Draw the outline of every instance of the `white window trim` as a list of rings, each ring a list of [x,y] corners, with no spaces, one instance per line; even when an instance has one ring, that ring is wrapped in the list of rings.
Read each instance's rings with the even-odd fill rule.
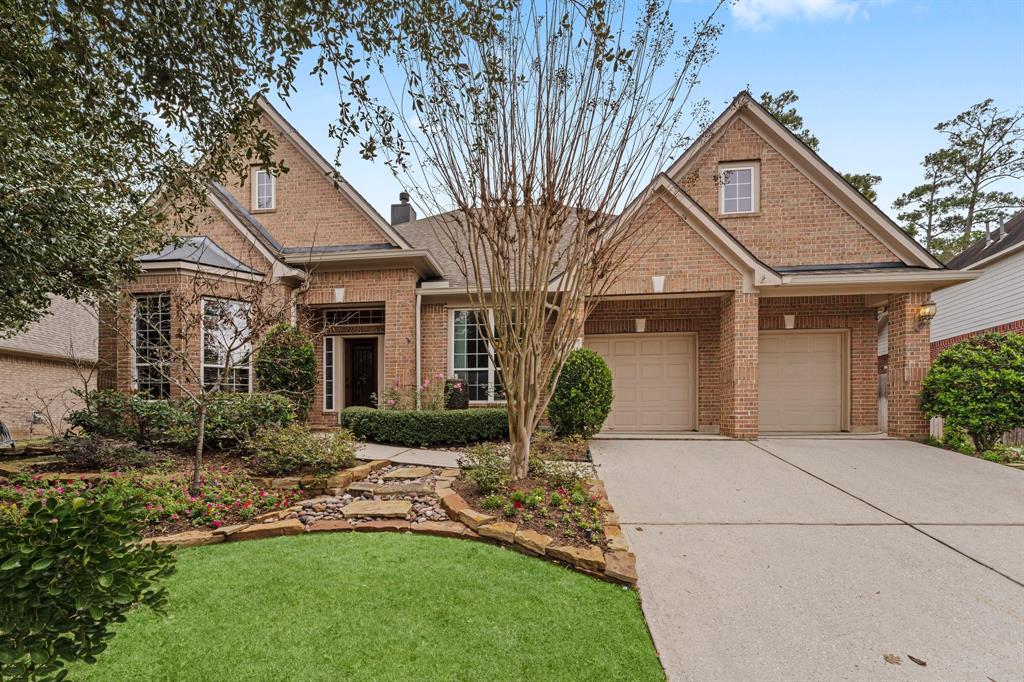
[[[479,312],[479,309],[471,307],[449,309],[448,324],[448,365],[451,376],[456,377],[456,370],[454,360],[454,320],[457,312]],[[488,342],[488,385],[492,387],[495,385],[496,370],[493,359],[493,350]],[[475,405],[504,404],[507,400],[494,398],[485,400],[470,400],[468,404]],[[493,326],[493,311],[488,308],[487,313],[490,322]]]
[[[719,187],[719,213],[724,216],[739,216],[755,214],[760,211],[760,182],[759,161],[743,161],[737,162],[719,163],[717,180]],[[744,170],[751,170],[751,211],[736,211],[726,212],[725,207],[725,185],[724,176],[727,171]]]
[[[139,391],[139,382],[138,371],[140,354],[138,347],[137,327],[138,321],[138,299],[142,297],[153,297],[167,295],[166,292],[158,292],[154,293],[142,293],[134,294],[130,297],[132,302],[131,327],[132,374],[131,383],[132,389],[135,393]],[[159,398],[145,398],[146,402],[155,402],[163,399]],[[168,377],[168,399],[170,399],[171,382]],[[154,364],[146,361],[146,366]]]
[[[272,211],[276,209],[276,176],[268,170],[254,166],[251,171],[251,210],[255,212],[260,211]],[[265,173],[269,176],[271,183],[271,203],[269,207],[264,207],[260,208],[258,204],[258,182],[260,173]]]
[[[244,301],[240,301],[235,299],[215,297],[203,297],[201,300],[202,309],[200,318],[201,322],[200,335],[200,380],[204,391],[205,389],[206,379],[205,374],[207,367],[217,367],[219,370],[219,365],[209,365],[205,360],[205,332],[206,314],[205,310],[207,302],[211,300],[223,300],[248,305]],[[248,360],[249,380],[247,393],[253,393],[254,385],[253,362],[253,357],[254,353],[250,342],[250,346]],[[239,364],[233,367],[237,369],[241,367]]]
[[[338,411],[336,391],[336,371],[338,359],[337,352],[337,346],[342,345],[335,342],[338,337],[332,336],[325,336],[323,347],[323,374],[324,378],[323,383],[324,388],[323,393],[323,411],[326,413],[333,413]],[[331,363],[329,367],[327,361],[328,351],[330,347],[331,355]],[[328,408],[328,397],[333,404]]]

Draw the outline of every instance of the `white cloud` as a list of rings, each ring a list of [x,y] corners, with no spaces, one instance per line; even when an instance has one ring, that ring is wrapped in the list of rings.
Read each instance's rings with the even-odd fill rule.
[[[752,30],[768,30],[783,21],[790,20],[825,21],[836,20],[850,21],[859,14],[866,16],[865,3],[860,0],[738,0],[730,5],[731,14],[739,26]]]

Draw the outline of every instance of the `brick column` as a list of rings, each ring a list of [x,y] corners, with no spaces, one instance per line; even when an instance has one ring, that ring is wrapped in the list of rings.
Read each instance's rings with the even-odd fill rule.
[[[720,430],[722,434],[735,438],[752,439],[758,436],[758,330],[759,304],[757,294],[736,292],[724,300],[721,313],[720,353],[721,381],[721,403]]]
[[[931,296],[927,293],[890,294],[888,307],[889,323],[888,344],[889,352],[888,375],[888,433],[892,436],[906,438],[924,438],[929,434],[928,422],[921,412],[919,405],[922,380],[930,367],[930,324],[918,324],[918,309]]]

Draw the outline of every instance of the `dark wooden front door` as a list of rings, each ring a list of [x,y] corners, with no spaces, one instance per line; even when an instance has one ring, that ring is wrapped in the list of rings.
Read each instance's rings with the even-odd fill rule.
[[[346,353],[345,380],[345,406],[374,406],[373,397],[378,392],[377,379],[377,339],[345,339]]]

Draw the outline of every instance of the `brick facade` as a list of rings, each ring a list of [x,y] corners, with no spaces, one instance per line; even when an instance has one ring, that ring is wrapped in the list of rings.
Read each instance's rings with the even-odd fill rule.
[[[738,116],[683,175],[673,179],[696,201],[757,257],[770,266],[884,262],[896,262],[897,257]],[[719,164],[728,162],[758,160],[760,169],[760,210],[755,214],[739,216],[723,214],[719,211]]]
[[[0,417],[15,437],[60,435],[67,426],[63,421],[68,411],[81,408],[81,402],[71,391],[75,388],[84,388],[83,376],[90,378],[91,362],[84,363],[81,374],[74,363],[66,359],[36,356],[12,351],[1,351],[0,357]],[[41,421],[33,424],[33,415],[40,412]],[[52,420],[57,432],[50,434],[49,420]],[[89,386],[94,386],[95,378],[91,378]]]
[[[930,324],[918,322],[918,309],[930,298],[928,293],[893,294],[889,298],[889,358],[887,386],[888,394],[888,430],[890,435],[907,438],[923,438],[929,435],[928,422],[921,412],[919,402],[922,382],[930,366]]]
[[[758,434],[758,311],[759,303],[757,295],[737,292],[724,299],[722,309],[720,361],[721,371],[721,403],[720,426],[722,434],[736,438],[755,438]]]

